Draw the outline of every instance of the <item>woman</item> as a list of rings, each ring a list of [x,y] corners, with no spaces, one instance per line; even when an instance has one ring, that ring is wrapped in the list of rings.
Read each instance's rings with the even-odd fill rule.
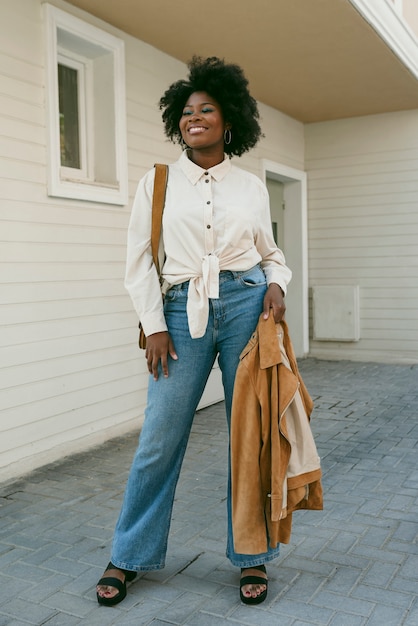
[[[257,105],[248,90],[248,83],[241,68],[214,57],[206,59],[196,57],[190,62],[188,79],[176,81],[159,100],[167,138],[186,147],[178,161],[169,166],[162,235],[165,257],[162,273],[167,288],[163,305],[159,281],[150,250],[151,216],[154,170],[148,172],[138,185],[129,227],[125,285],[132,299],[147,337],[146,359],[150,376],[145,420],[129,477],[120,516],[115,530],[111,560],[97,587],[99,604],[114,605],[126,596],[126,585],[138,572],[163,568],[175,490],[194,415],[216,357],[222,372],[227,419],[229,424],[234,380],[240,354],[255,328],[262,310],[267,319],[271,308],[276,322],[281,321],[285,310],[284,297],[291,273],[273,239],[267,189],[257,177],[232,165],[229,157],[242,155],[256,144],[261,135]],[[251,556],[234,553],[230,500],[228,494],[228,529],[227,556],[233,565],[241,568],[240,598],[246,603],[260,603],[267,595],[266,563],[279,555],[277,549]]]

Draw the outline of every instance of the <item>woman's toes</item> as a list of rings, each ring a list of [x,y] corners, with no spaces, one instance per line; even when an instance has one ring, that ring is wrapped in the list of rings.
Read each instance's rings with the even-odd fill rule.
[[[96,588],[97,593],[100,597],[107,598],[111,598],[115,596],[118,592],[119,591],[115,588],[110,586],[106,586],[98,585]]]
[[[99,596],[103,598],[110,598],[114,597],[119,593],[118,589],[112,586],[106,585],[96,585],[96,591]],[[119,579],[123,583],[125,579],[125,575],[123,571],[117,568],[112,569],[107,569],[104,574],[104,576],[112,577]]]
[[[255,598],[262,594],[266,589],[267,585],[260,584],[251,584],[242,586],[242,592],[244,596],[250,598],[250,597]],[[242,570],[241,578],[244,578],[246,576],[256,576],[267,579],[267,575],[263,572],[259,570],[251,568]]]

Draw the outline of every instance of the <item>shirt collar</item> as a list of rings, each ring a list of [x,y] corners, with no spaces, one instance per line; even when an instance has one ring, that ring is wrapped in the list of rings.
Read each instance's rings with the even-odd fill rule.
[[[192,185],[195,185],[205,173],[207,171],[218,182],[222,180],[231,169],[231,161],[225,154],[224,160],[220,163],[206,170],[192,162],[188,157],[186,148],[183,152],[179,160],[180,167]]]

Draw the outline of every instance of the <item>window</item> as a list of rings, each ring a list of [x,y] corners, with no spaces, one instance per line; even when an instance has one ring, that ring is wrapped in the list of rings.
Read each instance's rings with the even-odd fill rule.
[[[86,143],[80,136],[80,131],[86,124],[83,104],[85,100],[83,92],[84,80],[84,64],[77,64],[72,60],[59,55],[58,60],[58,89],[59,111],[60,157],[61,168],[69,168],[68,176],[70,177],[74,170],[78,170],[82,179],[87,177],[81,165],[86,163]],[[83,145],[82,153],[79,151]]]
[[[116,204],[126,204],[128,200],[124,68],[124,49],[122,40],[50,5],[44,4],[47,28],[47,127],[49,132],[48,143],[48,195]]]

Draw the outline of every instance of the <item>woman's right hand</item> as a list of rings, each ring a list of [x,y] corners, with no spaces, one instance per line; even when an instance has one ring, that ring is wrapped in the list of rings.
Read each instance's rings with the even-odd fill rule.
[[[158,380],[158,370],[159,362],[161,361],[162,372],[164,377],[168,377],[168,354],[176,361],[178,358],[172,340],[168,332],[164,331],[147,336],[145,356],[147,361],[148,371],[153,375],[154,380]]]

